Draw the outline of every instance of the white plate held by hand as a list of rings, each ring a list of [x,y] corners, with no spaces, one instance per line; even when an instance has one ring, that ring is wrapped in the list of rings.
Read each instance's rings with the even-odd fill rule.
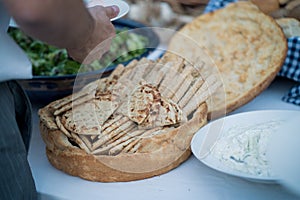
[[[99,5],[103,6],[105,7],[114,5],[118,6],[120,11],[118,15],[114,18],[111,19],[111,21],[113,21],[122,17],[126,15],[129,11],[129,6],[125,1],[121,0],[86,0],[86,6],[89,7],[93,7]]]

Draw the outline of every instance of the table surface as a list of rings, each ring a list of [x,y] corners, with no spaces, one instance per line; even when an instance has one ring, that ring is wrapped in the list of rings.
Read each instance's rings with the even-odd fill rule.
[[[253,182],[218,172],[210,168],[203,164],[192,155],[189,159],[178,167],[162,175],[147,179],[138,181],[113,183],[108,183],[92,182],[68,175],[56,169],[48,162],[45,152],[45,145],[39,132],[37,110],[43,105],[33,104],[33,114],[34,126],[29,155],[29,161],[37,188],[40,195],[41,199],[70,199],[74,200],[81,199],[87,200],[92,199],[128,199],[132,200],[139,199],[148,200],[159,199],[183,199],[194,200],[205,199],[209,200],[222,199],[253,199],[257,200],[262,199],[283,199],[287,200],[292,199],[300,199],[300,197],[293,194],[279,184],[265,184]],[[282,101],[281,98],[295,83],[286,79],[276,78],[268,88],[253,100],[229,114],[233,114],[248,111],[268,109],[277,109],[300,110],[300,106],[296,106]]]

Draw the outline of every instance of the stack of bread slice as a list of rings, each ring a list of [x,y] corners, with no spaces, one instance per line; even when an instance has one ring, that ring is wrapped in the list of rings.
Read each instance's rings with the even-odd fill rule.
[[[39,110],[41,132],[46,145],[48,159],[55,167],[72,175],[81,177],[88,180],[105,182],[120,181],[128,181],[147,178],[164,173],[174,168],[187,159],[190,154],[190,142],[195,132],[207,123],[207,107],[206,102],[212,94],[222,84],[212,75],[203,80],[198,68],[179,57],[171,60],[166,56],[156,62],[144,58],[130,62],[126,67],[119,65],[109,77],[99,79],[87,85],[79,91],[70,96],[53,102]]]

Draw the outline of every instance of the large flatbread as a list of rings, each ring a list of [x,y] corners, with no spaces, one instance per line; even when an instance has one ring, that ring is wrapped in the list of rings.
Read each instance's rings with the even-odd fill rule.
[[[168,51],[179,55],[193,63],[197,61],[198,57],[203,58],[204,51],[210,55],[211,60],[207,59],[206,61],[211,68],[208,67],[200,69],[202,74],[206,74],[215,73],[223,83],[223,91],[218,92],[213,98],[213,102],[208,104],[209,111],[210,115],[215,114],[214,117],[226,114],[238,108],[251,100],[264,90],[272,81],[281,67],[285,59],[287,50],[287,43],[283,32],[274,19],[266,15],[261,11],[253,3],[246,1],[239,1],[241,2],[231,3],[227,7],[199,16],[179,30],[171,40],[169,44]],[[218,69],[211,69],[216,65]]]
[[[206,101],[215,89],[211,88],[209,83],[198,73],[194,73],[198,70],[183,59],[179,58],[175,61],[169,61],[165,57],[160,60],[151,62],[143,59],[129,63],[128,67],[119,66],[123,69],[115,71],[121,71],[117,77],[113,74],[108,77],[91,83],[73,95],[53,102],[39,110],[41,135],[46,144],[46,152],[48,159],[53,166],[69,174],[89,180],[105,182],[129,181],[147,178],[167,172],[179,165],[191,155],[190,142],[195,132],[207,123],[207,106]],[[176,84],[172,83],[174,79],[182,81]],[[199,93],[203,94],[201,98],[195,97]],[[86,98],[83,94],[93,94]]]

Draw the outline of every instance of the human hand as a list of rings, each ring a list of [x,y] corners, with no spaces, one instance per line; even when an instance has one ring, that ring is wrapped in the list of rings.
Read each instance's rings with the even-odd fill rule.
[[[115,29],[113,25],[110,20],[111,19],[117,16],[119,12],[119,8],[116,6],[110,6],[106,7],[100,6],[96,6],[89,8],[89,11],[92,16],[94,20],[94,24],[85,41],[79,48],[71,48],[67,49],[69,55],[75,60],[83,63],[84,64],[88,64],[97,59],[101,58],[103,54],[109,50],[112,38],[115,34]]]

